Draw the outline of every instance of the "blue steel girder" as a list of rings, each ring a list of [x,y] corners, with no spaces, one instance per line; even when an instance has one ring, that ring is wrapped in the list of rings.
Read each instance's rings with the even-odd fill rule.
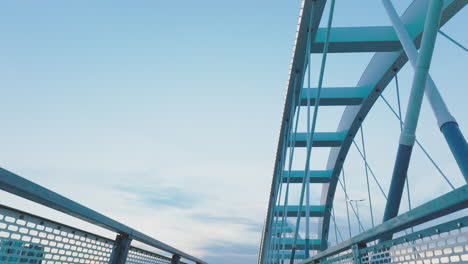
[[[386,52],[397,51],[402,48],[401,44],[392,26],[370,26],[368,27],[338,27],[332,28],[330,35],[330,40],[328,52],[331,53],[368,52]],[[315,41],[311,45],[311,53],[322,53],[325,39],[326,29],[324,28],[319,28]],[[407,24],[407,29],[413,38],[417,35],[417,28]]]
[[[426,203],[414,208],[411,212],[407,212],[396,217],[373,228],[355,236],[339,244],[325,250],[305,261],[302,263],[316,263],[315,261],[346,250],[350,248],[354,245],[362,245],[378,239],[383,235],[393,234],[403,230],[438,218],[468,208],[468,185],[465,185]],[[440,229],[431,228],[432,232],[439,233]],[[453,221],[442,224],[443,225],[451,225],[454,221]]]
[[[354,138],[361,124],[376,101],[397,72],[405,65],[408,60],[404,52],[400,51],[376,53],[371,60],[358,82],[357,87],[373,87],[372,91],[361,105],[347,106],[339,123],[337,131],[349,131],[341,146],[331,149],[329,156],[326,169],[333,171],[330,183],[323,185],[321,199],[321,204],[324,204],[326,209],[324,217],[319,220],[319,237],[322,241],[321,250],[327,248],[327,242],[331,218],[330,211],[332,207],[339,176],[345,159]],[[418,48],[420,44],[421,38],[428,1],[424,0],[414,0],[401,17],[402,22],[413,26],[416,34],[414,41]],[[444,9],[439,26],[442,26],[467,4],[467,0],[450,0],[444,2]]]
[[[184,258],[200,264],[206,264],[206,262],[151,237],[117,221],[74,201],[35,183],[28,180],[0,167],[0,189],[18,196],[77,218],[87,222],[122,235],[123,242],[130,239],[138,241],[166,252],[178,255]],[[120,262],[116,258],[116,263]]]
[[[313,171],[309,171],[309,182],[312,183],[325,183],[329,182],[333,171],[329,170],[311,170]],[[289,183],[291,184],[298,183],[302,183],[304,180],[305,173],[302,169],[302,171],[293,170],[295,171],[289,171],[291,172],[285,171],[283,173],[283,178],[282,183],[287,183],[289,177]]]
[[[390,27],[364,28],[365,29],[347,28],[352,32],[357,32],[357,36],[352,36],[348,33],[343,33],[345,29],[335,28],[331,32],[338,32],[330,44],[330,52],[349,52],[378,51],[371,60],[361,77],[354,91],[343,90],[351,88],[323,88],[324,102],[320,101],[320,105],[347,105],[338,126],[337,132],[343,133],[343,137],[336,146],[332,146],[326,168],[322,173],[327,172],[327,176],[322,178],[323,186],[320,204],[325,208],[323,217],[319,218],[318,236],[320,243],[319,250],[327,249],[332,205],[341,169],[355,135],[361,124],[376,101],[397,72],[406,64],[407,58],[396,39],[394,31]],[[288,176],[286,172],[281,173],[282,165],[281,154],[285,145],[283,141],[292,139],[285,137],[285,133],[290,133],[289,126],[291,111],[295,111],[296,107],[291,107],[292,102],[300,101],[299,105],[304,105],[308,95],[314,101],[316,92],[305,89],[302,91],[301,100],[298,100],[299,90],[302,86],[304,76],[306,49],[305,45],[307,36],[306,32],[308,22],[312,13],[314,17],[312,25],[312,38],[316,40],[312,45],[311,52],[314,53],[323,42],[322,31],[317,32],[317,20],[321,18],[325,1],[318,1],[314,2],[305,0],[300,21],[287,92],[279,140],[269,204],[260,253],[259,263],[263,263],[266,245],[264,240],[270,237],[269,233],[272,221],[277,192],[281,183],[287,181]],[[403,14],[401,18],[414,40],[415,45],[419,47],[422,33],[427,2],[426,0],[414,0]],[[440,28],[467,4],[467,0],[449,0],[444,2],[444,9],[440,24]],[[289,175],[291,183],[302,183],[299,172],[295,171]],[[366,32],[374,35],[375,39],[368,38],[362,35]],[[300,82],[291,81],[295,75],[300,77]],[[341,94],[330,89],[342,89],[345,94]],[[388,33],[388,35],[379,35],[378,29]],[[311,183],[314,183],[314,172],[311,172]],[[358,44],[364,45],[361,49],[357,48]],[[312,2],[317,6],[312,9]]]
[[[281,160],[283,149],[283,139],[289,132],[291,111],[292,97],[298,99],[300,89],[302,85],[304,77],[304,73],[307,65],[306,56],[307,37],[309,29],[313,40],[317,31],[325,6],[326,0],[303,0],[302,12],[299,20],[299,24],[290,72],[281,126],[279,138],[280,138],[276,154],[274,172],[271,186],[270,197],[262,237],[259,254],[259,259],[258,263],[262,263],[266,257],[267,249],[270,245],[269,241],[271,236],[274,210],[278,188],[282,177],[282,171]],[[300,81],[295,82],[293,78],[298,77]],[[309,27],[309,21],[311,26]]]

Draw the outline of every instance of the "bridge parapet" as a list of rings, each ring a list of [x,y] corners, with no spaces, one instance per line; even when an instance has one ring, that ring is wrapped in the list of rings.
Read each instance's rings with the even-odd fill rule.
[[[466,216],[414,232],[404,234],[391,240],[382,241],[382,236],[397,233],[420,224],[440,218],[468,207],[468,187],[466,185],[416,208],[411,211],[396,217],[361,234],[319,253],[313,257],[300,262],[300,264],[319,263],[352,263],[359,264],[392,263],[468,263],[468,258],[468,216]]]
[[[57,264],[79,263],[100,264],[146,264],[187,263],[179,262],[181,258],[200,264],[207,264],[201,260],[142,233],[43,187],[21,177],[4,169],[0,168],[0,189],[11,193],[109,230],[116,233],[116,239],[110,239],[85,231],[0,204],[0,263],[5,264],[21,263],[42,264],[50,263]],[[131,245],[131,241],[138,241],[150,247],[161,250],[173,256],[171,258]]]

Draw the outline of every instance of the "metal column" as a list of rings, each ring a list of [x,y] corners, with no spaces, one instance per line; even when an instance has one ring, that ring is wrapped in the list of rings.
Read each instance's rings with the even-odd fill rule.
[[[400,136],[400,142],[395,163],[393,174],[383,220],[384,222],[398,215],[398,213],[411,155],[415,140],[415,133],[418,121],[427,78],[433,52],[443,5],[443,1],[439,0],[431,0],[425,22],[420,52],[418,58],[406,115],[403,130]],[[388,239],[386,236],[383,240]]]
[[[180,264],[180,262],[181,256],[179,255],[174,254],[171,259],[171,264]]]
[[[130,249],[131,240],[132,240],[129,235],[125,234],[118,234],[115,241],[115,246],[112,253],[111,257],[110,264],[125,264],[126,262],[128,253]]]
[[[453,155],[467,183],[468,183],[468,146],[465,139],[458,126],[457,122],[448,109],[442,97],[430,75],[428,75],[425,91],[425,94],[437,119],[438,125],[446,140]],[[412,66],[416,69],[418,57],[418,52],[405,26],[398,15],[390,0],[382,0],[382,2],[405,52]]]

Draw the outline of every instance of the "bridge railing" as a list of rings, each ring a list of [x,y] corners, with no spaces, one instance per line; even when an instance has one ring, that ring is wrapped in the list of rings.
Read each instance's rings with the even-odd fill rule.
[[[363,233],[317,254],[315,256],[301,262],[301,264],[318,263],[354,263],[359,264],[392,263],[468,263],[468,257],[468,216],[463,217],[415,232],[391,239],[393,234],[464,209],[468,208],[468,184],[392,219]]]
[[[27,199],[117,233],[115,240],[106,238],[21,211],[0,205],[0,263],[47,263],[62,264],[66,263],[119,264],[147,264],[166,263],[179,264],[181,258],[192,261],[198,264],[207,264],[201,260],[129,227],[67,198],[4,169],[0,167],[0,189]],[[140,248],[130,246],[133,240],[172,254],[172,259]]]

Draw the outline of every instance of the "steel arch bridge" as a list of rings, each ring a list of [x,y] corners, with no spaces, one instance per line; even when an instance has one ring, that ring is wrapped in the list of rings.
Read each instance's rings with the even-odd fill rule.
[[[380,0],[392,26],[333,27],[335,0],[303,0],[297,30],[279,137],[267,214],[263,230],[258,264],[286,263],[468,263],[468,242],[466,209],[468,205],[468,147],[462,132],[429,73],[429,69],[437,35],[441,35],[466,52],[465,47],[439,29],[458,14],[468,4],[467,0],[413,0],[400,17],[390,0]],[[390,189],[386,192],[372,170],[366,154],[362,124],[379,99],[384,102],[399,123],[401,128],[396,157],[392,162],[393,171],[388,179]],[[425,155],[453,189],[413,208],[409,199],[410,210],[399,214],[405,184],[410,198],[407,176],[414,145]],[[429,103],[436,118],[437,124],[463,177],[461,186],[453,186],[415,135],[424,95]],[[337,57],[346,53],[374,53],[357,84],[349,87],[323,87],[327,56],[334,52]],[[366,178],[361,187],[368,192],[366,198],[369,202],[371,228],[365,230],[359,215],[358,200],[349,198],[343,168],[352,146],[356,148],[364,164]],[[345,108],[335,131],[319,132],[317,128],[319,112],[324,106]],[[398,74],[406,64],[414,69],[405,117],[401,113]],[[343,239],[334,212],[338,202],[335,198],[337,189],[342,189],[346,211],[350,239]],[[369,185],[370,180],[374,180],[385,200],[382,224],[374,223],[373,198]],[[311,164],[319,162],[312,153],[323,147],[331,149],[323,170],[311,170]],[[398,109],[394,108],[382,94],[394,79],[396,83],[398,99]],[[320,186],[321,194],[317,200],[311,199],[311,186]],[[356,217],[358,229],[352,237],[350,218]],[[311,67],[313,61],[310,54],[320,54],[319,67]],[[339,78],[341,72],[327,72],[328,78]],[[311,86],[311,69],[318,78],[312,80],[317,86]],[[302,151],[305,157],[299,158],[296,151]],[[332,232],[336,236],[335,243],[331,241]]]
[[[468,0],[413,0],[400,17],[389,0],[380,0],[392,26],[333,27],[335,0],[303,0],[294,49],[284,107],[269,201],[259,252],[258,264],[309,263],[468,263],[468,146],[461,130],[429,73],[436,39],[439,35],[451,42],[452,48],[461,49],[466,57],[467,48],[440,29],[449,21],[460,14]],[[0,167],[0,189],[109,231],[114,237],[100,235],[0,204],[0,264],[35,263],[40,264],[66,264],[75,263],[98,264],[175,264],[186,263],[207,264],[200,259],[28,180]],[[397,151],[396,157],[391,163],[387,184],[382,184],[372,167],[370,152],[366,148],[363,124],[368,120],[379,101],[396,120],[399,138],[390,144],[395,149],[381,151]],[[452,183],[454,177],[447,176],[420,140],[415,138],[424,95],[429,103],[444,141],[460,175],[458,183]],[[414,160],[413,148],[423,156],[450,190],[443,193],[429,194],[430,199],[412,208],[408,169]],[[356,84],[349,87],[324,87],[324,81],[328,55],[332,53],[339,57],[345,54],[373,54]],[[324,107],[329,107],[337,114],[342,107],[343,114],[334,126],[336,130],[320,132],[318,117]],[[412,82],[408,90],[407,108],[402,110],[398,77],[405,67],[410,69]],[[353,184],[345,174],[345,168],[352,167],[356,162],[363,166],[364,181]],[[395,82],[397,107],[393,106],[384,94],[391,82]],[[315,154],[321,148],[328,148],[330,152],[321,169],[311,168],[321,160]],[[311,78],[313,54],[321,56],[317,61],[316,80]],[[359,212],[359,202],[365,200],[370,213]],[[357,193],[367,195],[364,199],[350,195],[356,185],[359,189]],[[405,188],[408,208],[405,213],[401,210]],[[333,72],[334,79],[343,72]],[[311,81],[318,82],[316,87],[311,86]],[[461,95],[466,97],[466,92],[461,88]],[[382,223],[376,223],[381,213]],[[311,189],[318,189],[318,195]],[[302,150],[302,157],[297,153]]]

